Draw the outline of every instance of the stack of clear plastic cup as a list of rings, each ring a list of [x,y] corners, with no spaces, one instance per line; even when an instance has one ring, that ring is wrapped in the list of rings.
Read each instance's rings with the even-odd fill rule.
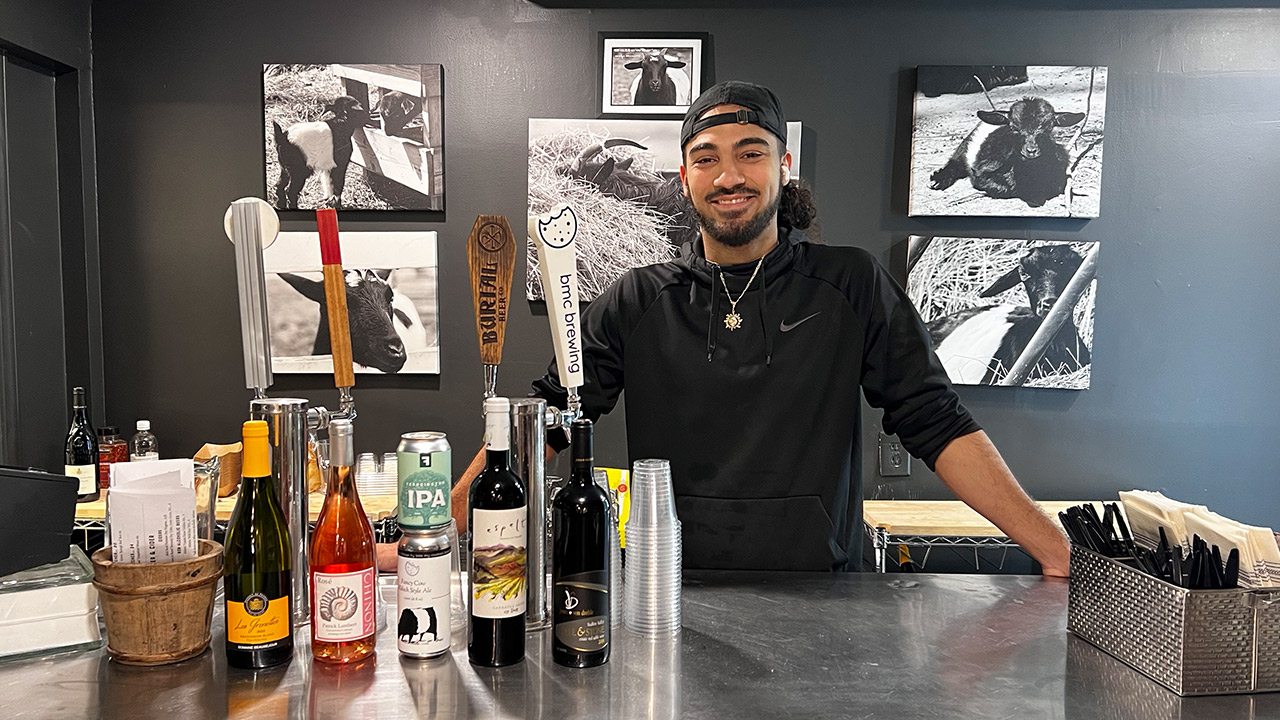
[[[663,637],[678,633],[681,627],[681,570],[682,564],[681,526],[675,511],[669,462],[661,459],[636,460],[632,472],[630,513],[626,529],[627,541],[623,608],[627,630],[649,637]]]

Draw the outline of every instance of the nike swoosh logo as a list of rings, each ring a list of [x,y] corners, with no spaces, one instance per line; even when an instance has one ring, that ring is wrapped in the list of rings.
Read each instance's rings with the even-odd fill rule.
[[[820,311],[812,314],[794,323],[789,324],[784,321],[780,325],[780,331],[784,333],[789,332],[800,325],[818,315],[821,314]]]

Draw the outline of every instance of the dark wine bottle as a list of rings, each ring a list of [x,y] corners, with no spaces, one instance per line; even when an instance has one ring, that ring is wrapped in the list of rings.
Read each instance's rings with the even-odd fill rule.
[[[270,464],[267,422],[256,420],[243,423],[243,478],[227,532],[224,557],[224,582],[227,628],[226,649],[228,666],[253,669],[278,665],[291,659],[293,652],[291,580],[292,560],[287,522],[279,502]]]
[[[484,666],[497,667],[519,663],[525,657],[527,500],[523,481],[510,469],[510,401],[505,398],[487,398],[484,404],[486,423],[486,466],[469,487],[468,526],[471,532],[471,577],[472,597],[468,638],[468,653],[471,663]]]
[[[572,457],[571,475],[566,486],[557,493],[552,504],[553,543],[552,547],[553,617],[552,657],[557,664],[576,668],[593,667],[607,662],[610,650],[610,572],[610,504],[607,494],[593,480],[593,425],[588,419],[573,421],[571,429]]]
[[[97,437],[89,419],[84,387],[74,387],[73,392],[73,416],[69,431],[64,444],[64,475],[78,479],[77,502],[88,502],[100,499],[99,478],[99,454]]]

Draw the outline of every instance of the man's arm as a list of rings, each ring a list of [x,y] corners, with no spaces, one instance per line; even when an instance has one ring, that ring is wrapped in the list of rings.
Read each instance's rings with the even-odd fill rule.
[[[1045,575],[1067,577],[1069,570],[1069,546],[1062,532],[1020,486],[986,433],[980,430],[956,438],[948,443],[936,460],[935,472],[955,495],[994,524],[1039,562]]]

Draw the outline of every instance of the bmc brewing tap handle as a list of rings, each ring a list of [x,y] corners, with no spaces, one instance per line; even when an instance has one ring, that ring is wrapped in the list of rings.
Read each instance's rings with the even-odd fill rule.
[[[536,248],[546,303],[561,386],[570,391],[571,406],[575,404],[572,400],[583,383],[583,355],[576,256],[578,222],[576,214],[570,206],[561,203],[544,215],[528,217],[528,232]]]

